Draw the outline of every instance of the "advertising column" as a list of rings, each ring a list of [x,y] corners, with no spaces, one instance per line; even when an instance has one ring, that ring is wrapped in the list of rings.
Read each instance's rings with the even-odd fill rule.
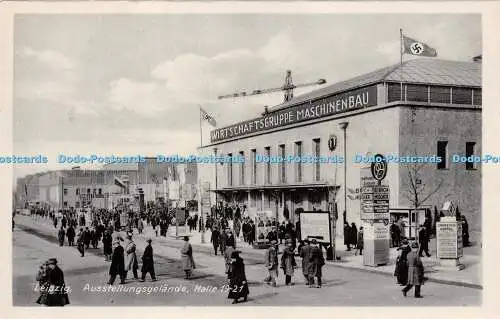
[[[382,184],[382,180],[386,177],[387,171],[387,164],[384,157],[376,154],[375,159],[379,158],[380,162],[372,163],[371,167],[361,168],[360,176],[361,176],[360,184],[361,190],[361,217],[364,233],[363,240],[364,238],[363,264],[367,266],[377,266],[389,263],[389,243],[390,239],[389,228],[389,186]]]
[[[440,222],[436,222],[437,246],[437,255],[440,260],[441,268],[461,270],[466,267],[460,263],[460,258],[463,257],[462,230],[462,225],[461,221],[456,221],[455,216],[446,216],[441,218]]]

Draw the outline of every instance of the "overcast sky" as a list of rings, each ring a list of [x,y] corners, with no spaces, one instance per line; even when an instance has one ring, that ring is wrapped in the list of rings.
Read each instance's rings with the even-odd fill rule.
[[[469,60],[481,52],[481,23],[479,15],[333,15],[268,15],[16,15],[14,45],[15,54],[14,101],[14,153],[19,155],[46,154],[52,163],[45,166],[17,166],[15,175],[55,168],[57,154],[89,154],[122,155],[193,154],[200,143],[198,104],[213,115],[220,126],[255,117],[263,110],[263,106],[279,104],[283,99],[283,93],[237,99],[217,100],[218,95],[239,91],[282,86],[285,69],[292,69],[295,84],[324,78],[331,84],[372,70],[399,62],[399,29],[403,28],[405,34],[436,48],[440,59]],[[204,124],[204,143],[208,143],[210,125]]]

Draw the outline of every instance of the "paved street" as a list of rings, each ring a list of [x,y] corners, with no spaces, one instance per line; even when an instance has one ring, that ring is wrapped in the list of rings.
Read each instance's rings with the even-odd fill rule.
[[[34,290],[36,270],[40,263],[50,257],[56,257],[65,275],[66,284],[71,288],[70,296],[71,306],[153,306],[214,306],[231,305],[226,292],[221,289],[225,282],[223,257],[211,255],[207,250],[198,251],[194,248],[194,255],[197,266],[192,281],[183,280],[183,272],[180,267],[178,247],[180,242],[171,238],[167,243],[157,244],[153,241],[155,252],[155,265],[158,281],[141,283],[130,278],[124,286],[114,285],[130,291],[101,292],[91,291],[100,286],[107,287],[109,265],[102,256],[102,244],[97,250],[89,249],[82,259],[74,247],[60,247],[56,242],[55,232],[42,227],[40,229],[16,227],[13,234],[13,295],[14,305],[23,306],[38,306],[34,303],[39,293]],[[266,286],[262,281],[265,276],[262,258],[242,254],[246,267],[247,277],[250,283],[249,302],[231,306],[261,305],[272,306],[292,305],[297,306],[413,306],[417,305],[438,306],[476,306],[481,304],[481,290],[427,282],[423,289],[423,299],[405,298],[401,295],[400,288],[391,277],[352,269],[341,268],[328,265],[323,268],[324,284],[322,289],[307,288],[302,283],[301,269],[297,269],[295,278],[297,285],[290,287],[283,286],[284,276],[280,273],[279,286],[275,288]],[[139,261],[144,245],[143,240],[137,238]],[[213,289],[203,292],[198,290],[203,287]]]

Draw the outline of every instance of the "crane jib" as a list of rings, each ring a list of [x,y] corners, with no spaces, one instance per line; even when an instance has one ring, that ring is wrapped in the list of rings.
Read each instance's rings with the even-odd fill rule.
[[[214,142],[267,130],[309,120],[315,119],[345,112],[353,111],[358,109],[377,105],[377,85],[371,86],[337,94],[332,96],[308,102],[271,113],[262,117],[250,120],[211,131],[211,141]]]

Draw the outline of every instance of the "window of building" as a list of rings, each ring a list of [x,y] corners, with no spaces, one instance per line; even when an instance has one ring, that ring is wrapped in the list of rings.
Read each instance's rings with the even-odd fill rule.
[[[303,142],[299,141],[295,143],[295,156],[299,158],[298,162],[297,160],[296,163],[296,181],[298,182],[302,182],[302,164],[301,160],[302,154],[302,143]]]
[[[476,143],[474,142],[466,142],[466,157],[468,158],[475,155],[475,147]],[[471,162],[467,161],[466,164],[466,170],[472,170],[476,169],[476,166],[474,161]]]
[[[320,163],[319,159],[320,155],[320,139],[313,139],[314,151],[315,162],[314,169],[314,180],[316,181],[320,181],[321,172],[320,169]]]
[[[98,194],[101,195],[102,195],[102,190],[100,187],[98,190]]]
[[[63,190],[63,194],[66,195],[68,195],[68,189],[64,188]]]
[[[473,104],[476,105],[482,105],[482,90],[480,89],[473,89]]]
[[[458,88],[458,87],[452,89],[452,103],[455,104],[464,104],[471,105],[472,103],[472,89],[468,88]]]
[[[96,194],[97,191],[94,187],[93,192],[93,194]]]
[[[387,87],[388,91],[387,93],[388,97],[388,102],[401,101],[402,99],[401,88],[401,84],[399,83],[387,83]]]
[[[65,200],[63,204],[65,208],[66,207],[68,206],[68,202],[66,201]]]
[[[90,194],[91,193],[91,189],[89,189],[91,188],[87,189],[87,194]]]
[[[271,148],[269,147],[265,147],[265,155],[268,160],[267,159],[265,166],[266,164],[265,182],[265,183],[270,184],[271,184],[271,164],[269,158],[270,160],[271,152]]]
[[[232,153],[230,153],[228,154],[229,160],[227,164],[228,164],[228,170],[227,174],[228,178],[228,186],[233,186],[233,172],[232,157]]]
[[[424,102],[428,102],[428,86],[424,85],[407,84],[406,93],[406,100],[409,101]]]
[[[79,188],[75,188],[77,189],[75,190],[76,192],[77,197],[79,194]]]
[[[452,90],[448,87],[440,86],[431,86],[430,89],[430,101],[436,103],[443,103],[450,104],[450,90]]]
[[[252,170],[251,168],[252,174],[252,184],[256,184],[257,168],[256,153],[256,149],[252,149],[251,152],[251,160]]]
[[[240,185],[244,185],[245,183],[245,161],[242,161],[240,164]],[[242,151],[239,152],[240,157],[244,158],[244,152]]]
[[[80,203],[81,202],[77,201],[75,203],[75,208],[79,208],[80,207]]]
[[[441,160],[442,161],[437,164],[437,169],[446,169],[448,168],[447,163],[447,150],[448,142],[446,141],[438,141],[437,144],[437,156],[440,157]]]
[[[281,145],[279,145],[279,150],[282,161],[280,163],[280,181],[281,183],[285,183],[286,181],[286,169],[285,160],[286,154],[285,145],[283,144]]]

